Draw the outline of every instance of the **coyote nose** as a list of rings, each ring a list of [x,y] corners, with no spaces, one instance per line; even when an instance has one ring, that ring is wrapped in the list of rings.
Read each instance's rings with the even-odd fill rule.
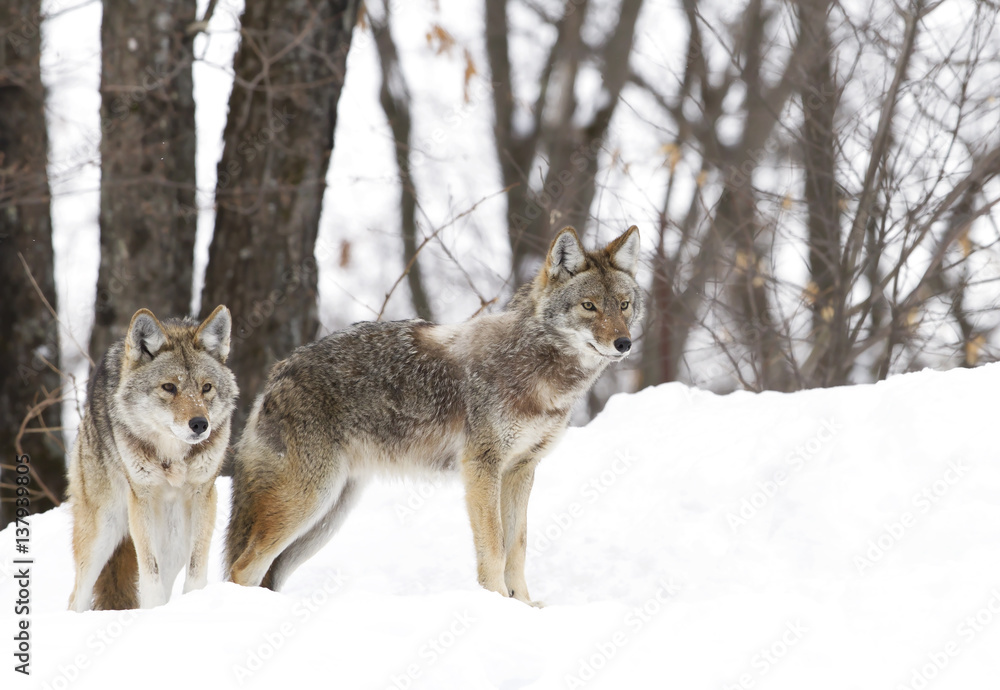
[[[629,351],[631,347],[631,340],[626,337],[622,337],[614,340],[614,345],[617,351],[621,353],[625,353]]]
[[[189,420],[189,426],[194,433],[199,434],[204,433],[208,428],[209,424],[207,419],[203,417],[197,417]]]

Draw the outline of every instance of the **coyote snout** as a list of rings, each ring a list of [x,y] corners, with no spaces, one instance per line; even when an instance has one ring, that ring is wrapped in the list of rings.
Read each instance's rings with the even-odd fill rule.
[[[187,444],[194,445],[204,441],[210,434],[211,426],[207,418],[203,416],[196,416],[187,420],[187,423],[176,423],[171,424],[171,430],[176,437]]]
[[[591,338],[587,338],[587,344],[601,356],[613,361],[624,359],[631,351],[632,343],[627,325],[623,313],[610,316],[601,316],[595,319],[590,329]],[[585,315],[582,323],[577,324],[577,327],[586,327],[587,319]],[[620,304],[617,308],[622,312],[629,310],[631,305],[623,308]],[[628,304],[624,300],[621,304]]]

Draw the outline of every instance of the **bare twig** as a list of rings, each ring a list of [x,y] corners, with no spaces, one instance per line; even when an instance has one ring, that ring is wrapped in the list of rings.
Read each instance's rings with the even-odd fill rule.
[[[18,256],[34,289],[54,319],[65,331],[73,343],[77,348],[87,359],[92,368],[94,366],[94,362],[87,351],[76,340],[71,331],[60,319],[56,311],[49,302],[40,288],[33,275],[22,253],[18,251]]]
[[[403,273],[398,277],[386,295],[382,305],[378,313],[376,320],[381,320],[387,305],[397,287],[406,277],[418,255],[429,242],[438,236],[441,232],[454,224],[461,219],[469,215],[473,212],[483,203],[496,197],[507,193],[509,186],[490,194],[482,198],[465,211],[456,216],[443,225],[437,228],[425,238],[418,246],[404,269]]]
[[[44,399],[31,407],[22,421],[15,439],[15,452],[19,455],[23,455],[22,439],[27,431],[28,425],[34,418],[40,418],[43,412],[51,406],[62,403],[65,399],[60,395],[59,389],[48,393]],[[40,488],[42,494],[51,501],[53,505],[59,506],[62,502],[49,488],[41,478],[34,466],[28,463],[29,472],[34,481],[36,486]],[[3,465],[7,469],[14,469],[8,465]],[[54,435],[50,436],[55,439]]]
[[[900,88],[905,77],[913,52],[918,23],[921,17],[922,0],[917,0],[913,9],[906,15],[906,30],[903,44],[900,51],[893,80],[884,98],[877,129],[871,148],[871,154],[855,217],[845,245],[843,264],[846,272],[854,272],[862,245],[863,233],[877,189],[876,178],[888,150],[893,119]]]
[[[206,31],[214,13],[218,0],[209,0],[209,3],[202,18],[201,19],[191,23],[186,28],[186,32],[188,36],[192,36],[198,33]]]

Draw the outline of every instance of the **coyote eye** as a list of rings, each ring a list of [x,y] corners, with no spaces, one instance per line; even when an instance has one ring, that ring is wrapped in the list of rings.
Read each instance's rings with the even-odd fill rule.
[[[212,389],[212,385],[209,383],[205,383],[202,388],[202,390],[203,394],[208,392]]]
[[[628,309],[629,305],[629,301],[622,301],[621,304],[621,310],[623,311]]]
[[[593,303],[589,301],[586,301],[582,303],[582,307],[587,310],[590,311],[596,311],[596,307]]]
[[[177,391],[175,384],[171,383],[166,383],[162,385],[162,389],[168,393],[175,394]]]

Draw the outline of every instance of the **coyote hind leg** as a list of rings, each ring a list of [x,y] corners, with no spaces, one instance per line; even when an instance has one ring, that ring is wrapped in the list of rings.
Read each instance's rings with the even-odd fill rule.
[[[258,586],[278,556],[302,536],[309,532],[326,514],[339,496],[346,481],[346,477],[335,481],[331,488],[305,492],[298,486],[293,486],[289,481],[279,482],[248,497],[243,497],[235,507],[241,514],[234,516],[234,520],[249,520],[250,524],[248,537],[242,553],[232,563],[230,574],[231,581],[246,586]]]
[[[279,591],[292,573],[304,562],[317,553],[331,538],[337,532],[351,510],[356,504],[361,492],[362,486],[358,479],[348,479],[340,492],[339,496],[330,509],[308,530],[288,546],[275,558],[261,584],[266,587],[275,591]]]

